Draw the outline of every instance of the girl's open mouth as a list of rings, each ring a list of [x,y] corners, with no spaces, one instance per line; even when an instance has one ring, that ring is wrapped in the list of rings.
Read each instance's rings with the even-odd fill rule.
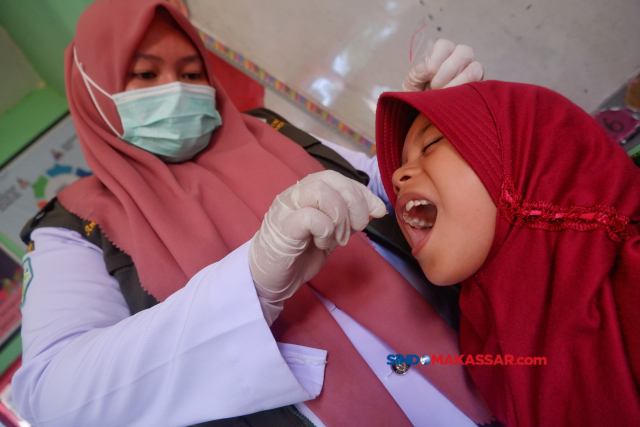
[[[405,229],[411,240],[412,252],[418,252],[426,242],[426,239],[435,223],[437,215],[437,208],[433,203],[425,199],[412,199],[398,209],[398,217],[405,223],[403,228]]]

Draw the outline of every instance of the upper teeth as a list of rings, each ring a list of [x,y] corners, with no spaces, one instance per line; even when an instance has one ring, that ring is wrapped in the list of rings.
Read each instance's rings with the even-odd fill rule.
[[[408,202],[405,206],[405,210],[408,211],[414,207],[415,206],[431,204],[434,204],[424,199],[420,200],[413,200]]]
[[[408,202],[405,206],[405,210],[406,210],[403,214],[404,221],[410,225],[415,228],[428,228],[433,227],[434,223],[430,222],[410,216],[408,212],[415,206],[434,204],[431,202],[423,199],[421,200],[413,200]]]

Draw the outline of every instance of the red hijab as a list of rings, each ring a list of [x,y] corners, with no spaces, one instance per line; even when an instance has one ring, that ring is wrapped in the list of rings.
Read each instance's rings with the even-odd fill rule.
[[[63,206],[81,218],[96,222],[110,241],[133,258],[142,287],[161,302],[183,287],[191,277],[252,238],[275,197],[302,177],[323,168],[299,146],[259,120],[239,113],[216,80],[204,47],[196,31],[182,14],[167,2],[155,0],[98,0],[90,5],[78,22],[75,38],[66,53],[67,94],[80,143],[94,175],[77,181],[58,195]],[[216,104],[222,118],[222,126],[214,131],[210,145],[192,160],[177,164],[165,164],[152,154],[132,146],[116,137],[102,118],[93,103],[73,58],[74,47],[86,74],[109,94],[123,91],[127,68],[158,7],[167,9],[201,54],[209,80],[216,91]],[[320,274],[310,282],[313,287],[400,353],[455,354],[459,351],[456,335],[425,300],[360,236],[353,236],[348,245],[335,251]],[[407,418],[309,287],[304,285],[289,301],[272,329],[277,340],[329,350],[322,395],[306,404],[328,425],[411,425]],[[435,370],[419,364],[419,368],[439,390],[476,422],[488,421],[490,416],[463,368],[459,366],[445,366]],[[98,103],[109,121],[120,129],[120,121],[114,102],[94,89]],[[397,334],[398,324],[404,325],[410,333]]]
[[[533,85],[487,81],[432,92],[386,93],[379,99],[376,126],[379,163],[386,191],[395,203],[391,177],[398,167],[405,136],[418,112],[424,114],[448,139],[481,179],[498,209],[496,232],[489,256],[480,270],[463,283],[460,305],[462,312],[460,342],[463,354],[512,355],[516,357],[546,356],[547,366],[466,366],[480,391],[498,420],[509,426],[639,425],[640,417],[640,170],[588,114],[559,94]]]

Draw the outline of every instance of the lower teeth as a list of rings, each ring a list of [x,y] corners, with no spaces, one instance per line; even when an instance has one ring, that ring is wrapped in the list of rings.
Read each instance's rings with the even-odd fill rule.
[[[404,221],[411,226],[418,229],[429,228],[433,227],[434,223],[432,222],[428,222],[423,220],[419,220],[414,218],[410,220],[408,219],[409,217],[406,213],[403,217]]]

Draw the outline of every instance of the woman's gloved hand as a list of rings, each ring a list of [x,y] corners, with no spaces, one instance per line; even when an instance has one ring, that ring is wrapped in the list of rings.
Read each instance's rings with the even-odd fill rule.
[[[267,322],[271,324],[282,309],[283,301],[291,296],[301,284],[315,276],[324,265],[327,258],[338,245],[346,245],[352,232],[364,230],[371,217],[383,217],[386,213],[385,204],[366,187],[333,171],[323,171],[308,176],[276,197],[265,217],[261,227],[252,240],[249,255],[250,268]]]
[[[431,54],[415,67],[410,70],[403,84],[403,91],[418,91],[430,89],[438,89],[460,85],[466,83],[482,80],[484,71],[482,64],[474,60],[474,51],[469,46],[461,45],[456,46],[452,41],[440,39],[434,43]]]

